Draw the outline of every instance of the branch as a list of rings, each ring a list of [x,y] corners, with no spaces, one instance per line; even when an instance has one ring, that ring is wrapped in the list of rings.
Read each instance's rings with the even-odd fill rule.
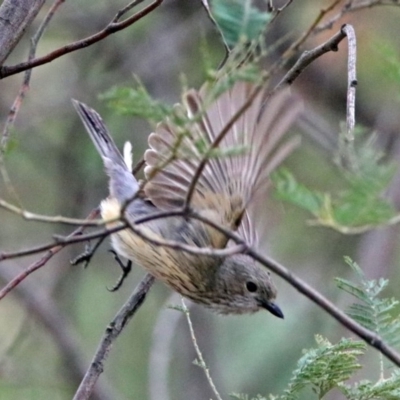
[[[247,246],[243,254],[247,254],[275,273],[324,310],[340,323],[367,343],[378,350],[396,365],[400,367],[400,354],[393,348],[387,345],[380,336],[364,327],[356,322],[316,290],[276,261],[269,257],[261,255],[252,248],[248,246],[246,242],[236,234],[208,219],[198,214],[192,212],[189,216],[203,222],[218,230],[237,243]]]
[[[0,7],[0,65],[2,65],[12,51],[19,42],[26,29],[31,23],[38,13],[44,4],[46,0],[4,0]]]
[[[245,247],[241,245],[226,247],[228,248],[219,249],[208,247],[200,247],[183,244],[185,243],[170,240],[156,239],[152,236],[148,235],[145,231],[136,226],[138,222],[132,222],[124,218],[123,220],[130,229],[137,235],[147,242],[151,243],[153,245],[161,247],[166,247],[192,254],[219,257],[224,257],[231,256],[235,254],[242,253]],[[165,212],[161,217],[159,213],[146,217],[150,220],[177,216],[184,217],[188,217],[189,215],[187,210],[179,210],[176,212]]]
[[[283,55],[283,58],[289,59],[292,55],[296,53],[302,45],[309,37],[313,32],[318,24],[328,12],[332,10],[335,6],[343,0],[334,0],[331,4],[325,8],[320,9],[319,13],[314,21],[307,30],[301,36],[297,41],[295,41]]]
[[[43,215],[32,213],[21,208],[15,206],[11,204],[0,198],[0,207],[5,209],[15,214],[22,216],[25,220],[32,221],[44,222],[49,223],[60,223],[68,225],[89,226],[102,226],[106,223],[113,222],[115,220],[105,221],[102,219],[96,220],[80,219],[64,217],[59,215],[57,216],[51,216]]]
[[[119,231],[126,228],[126,225],[121,224],[117,226],[112,228],[106,228],[102,230],[87,234],[79,234],[75,235],[71,234],[66,237],[54,235],[54,240],[53,242],[27,249],[14,252],[0,252],[0,262],[7,259],[11,259],[30,255],[40,253],[53,248],[54,247],[60,245],[63,247],[69,245],[89,240],[103,237]]]
[[[87,350],[74,326],[68,319],[64,307],[59,307],[56,301],[50,301],[47,292],[36,285],[28,284],[30,285],[21,285],[16,292],[16,297],[29,314],[30,318],[34,319],[35,323],[39,322],[50,334],[60,353],[63,364],[63,368],[74,382],[79,382],[87,367],[87,362],[84,356]],[[94,393],[93,399],[99,400],[122,399],[121,393],[109,383],[107,379],[103,379],[99,384]],[[13,268],[0,268],[0,277],[6,281],[9,281],[14,273]]]
[[[104,369],[104,363],[113,344],[127,324],[132,318],[143,303],[147,294],[154,282],[155,278],[148,273],[139,284],[125,304],[109,324],[92,360],[91,364],[84,377],[73,399],[74,400],[86,400],[90,398],[97,380]]]
[[[368,0],[364,1],[358,1],[360,2],[349,1],[343,6],[339,12],[326,22],[315,27],[313,33],[314,35],[318,34],[323,31],[332,28],[332,26],[346,14],[364,9],[371,8],[377,6],[400,6],[400,0]]]
[[[120,217],[118,225],[111,228],[107,228],[87,234],[71,234],[65,237],[63,236],[54,235],[54,242],[48,243],[34,247],[13,252],[0,252],[0,262],[7,259],[12,259],[39,253],[60,245],[63,247],[74,244],[94,239],[105,237],[111,234],[115,233],[128,227],[137,235],[156,246],[167,247],[181,250],[193,254],[224,257],[242,252],[244,247],[240,245],[222,249],[216,249],[209,247],[199,247],[187,245],[176,241],[157,239],[147,235],[143,230],[136,226],[152,220],[171,217],[183,217],[190,216],[189,211],[179,209],[175,211],[158,212],[151,214],[133,221],[129,221],[124,217]],[[82,220],[85,222],[84,226],[90,226],[91,224],[88,220]],[[92,224],[97,225],[97,221]]]
[[[51,52],[44,56],[36,58],[30,61],[25,62],[12,66],[5,66],[0,68],[0,79],[16,74],[21,72],[50,62],[66,54],[89,46],[102,40],[112,34],[124,29],[133,24],[148,14],[159,6],[164,0],[155,0],[155,1],[134,15],[120,22],[115,22],[120,18],[121,11],[119,11],[110,23],[102,30],[93,35],[67,45]],[[140,1],[138,2],[133,2],[136,6]],[[128,11],[127,6],[123,10]]]
[[[309,51],[304,51],[295,64],[284,76],[274,89],[274,91],[278,90],[282,86],[287,85],[285,84],[291,85],[304,70],[308,66],[315,60],[324,54],[331,51],[335,52],[338,51],[338,45],[346,36],[345,32],[340,30],[328,40],[324,43]]]
[[[0,300],[3,298],[20,283],[31,274],[43,266],[56,254],[66,246],[60,245],[55,246],[53,245],[48,252],[40,259],[32,264],[27,268],[10,281],[0,292]],[[81,235],[85,227],[80,227],[70,234],[71,237],[73,237]],[[94,218],[98,215],[99,211],[95,209],[88,215],[88,219]],[[6,257],[2,258],[2,255],[5,255],[5,253],[0,253],[0,261],[9,258],[14,258],[12,257]]]
[[[203,369],[207,380],[217,400],[223,400],[219,393],[214,383],[208,368],[198,344],[195,334],[189,311],[184,301],[183,297],[181,297],[182,310],[186,317],[190,332],[191,338],[198,360],[196,360],[197,364]]]
[[[2,134],[0,145],[0,153],[4,153],[10,134],[10,130],[14,123],[17,115],[27,91],[29,90],[29,86],[31,77],[32,70],[30,69],[25,72],[23,81],[18,94],[9,112]],[[57,10],[65,0],[55,0],[53,4],[49,10],[46,16],[33,37],[32,36],[30,49],[28,57],[28,61],[34,60],[35,55],[37,46],[44,32],[54,15]]]

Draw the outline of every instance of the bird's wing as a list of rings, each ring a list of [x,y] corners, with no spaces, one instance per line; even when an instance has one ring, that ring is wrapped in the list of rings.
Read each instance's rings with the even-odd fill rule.
[[[257,236],[252,220],[251,205],[269,184],[269,174],[293,150],[293,142],[281,143],[281,139],[292,123],[298,113],[300,103],[291,96],[288,88],[275,94],[265,101],[265,90],[260,91],[250,104],[230,127],[218,146],[217,151],[211,154],[196,184],[190,204],[193,209],[225,227],[234,230],[239,229],[239,235],[251,243],[255,242]],[[256,86],[247,82],[237,82],[231,89],[210,101],[211,88],[206,85],[199,91],[191,90],[184,96],[181,112],[186,112],[193,121],[193,125],[187,131],[169,121],[161,123],[149,137],[149,148],[145,154],[145,175],[149,181],[145,187],[145,193],[156,206],[165,210],[175,209],[183,205],[193,178],[205,152],[222,132],[231,122],[232,117],[249,101]],[[226,247],[227,240],[223,234],[214,244],[215,247]]]

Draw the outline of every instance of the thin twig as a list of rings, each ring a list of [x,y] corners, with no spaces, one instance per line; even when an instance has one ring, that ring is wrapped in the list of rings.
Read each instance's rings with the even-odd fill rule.
[[[187,320],[192,341],[198,359],[197,362],[199,366],[203,369],[206,376],[208,382],[217,399],[218,400],[222,400],[222,398],[217,390],[210,373],[201,351],[198,344],[193,327],[192,321],[191,320],[189,311],[184,301],[183,297],[181,297],[182,310],[185,315]]]
[[[143,303],[147,294],[154,282],[155,278],[148,273],[139,284],[125,304],[117,314],[106,329],[105,333],[96,351],[89,368],[86,373],[78,389],[73,398],[73,400],[85,400],[89,399],[94,389],[94,387],[99,377],[104,370],[104,363],[113,344],[128,323]]]
[[[0,300],[3,298],[20,283],[25,279],[31,274],[43,266],[56,254],[65,246],[61,245],[58,245],[52,247],[42,258],[32,264],[27,268],[10,281],[0,292]],[[84,230],[84,227],[80,227],[70,234],[71,238],[81,234]],[[93,209],[87,218],[96,218],[99,213],[99,209]],[[0,262],[1,260],[1,253],[0,255]]]
[[[57,216],[51,216],[36,214],[25,210],[19,207],[15,206],[8,202],[0,198],[0,207],[5,209],[15,214],[19,215],[26,220],[31,221],[43,222],[48,223],[60,223],[68,225],[81,226],[102,226],[106,223],[115,222],[116,220],[105,221],[102,219],[92,221],[85,219],[80,219],[64,217],[59,215]]]
[[[29,89],[32,70],[30,69],[25,72],[23,81],[18,94],[11,108],[4,127],[0,144],[0,153],[4,153],[10,134],[10,130],[14,123],[19,110],[26,93]],[[55,0],[41,24],[32,38],[28,58],[28,62],[31,62],[35,57],[37,46],[45,30],[58,9],[65,0]]]
[[[349,1],[340,9],[341,10],[326,22],[316,26],[313,32],[312,31],[313,35],[319,34],[321,32],[328,29],[331,29],[336,22],[342,18],[345,14],[357,11],[364,9],[368,9],[377,6],[400,6],[400,0],[368,0],[366,1],[361,1],[357,2],[353,1]]]
[[[21,72],[50,62],[69,53],[89,46],[102,40],[112,34],[124,29],[133,24],[157,8],[164,0],[155,0],[154,2],[132,16],[118,23],[112,21],[102,30],[93,35],[69,44],[53,51],[44,56],[33,59],[33,60],[21,63],[11,66],[4,66],[0,68],[0,79],[16,74]]]
[[[213,256],[220,257],[224,257],[243,252],[243,246],[232,246],[228,248],[220,249],[216,249],[209,247],[199,247],[187,245],[176,241],[157,239],[146,234],[144,230],[136,226],[147,221],[163,218],[176,217],[176,216],[185,217],[190,216],[189,211],[179,209],[175,211],[170,211],[151,214],[133,221],[128,221],[125,217],[121,217],[120,222],[115,226],[83,235],[76,236],[74,235],[62,236],[54,235],[54,241],[49,243],[13,252],[0,252],[0,262],[7,259],[12,259],[39,253],[51,249],[55,246],[60,245],[65,246],[107,236],[127,228],[127,227],[140,237],[156,246],[167,247],[181,250],[192,254]]]
[[[47,290],[34,284],[20,285],[14,293],[15,299],[18,299],[29,314],[29,318],[35,321],[35,329],[38,329],[37,324],[42,324],[44,328],[51,337],[51,341],[57,346],[58,353],[58,359],[63,361],[63,375],[72,382],[79,382],[86,371],[87,367],[87,361],[85,356],[87,349],[86,345],[83,341],[82,334],[76,330],[76,325],[69,320],[64,304],[59,305],[57,301],[49,301],[49,295]],[[97,386],[93,395],[93,399],[100,400],[107,400],[114,399],[123,400],[124,398],[118,389],[110,384],[105,377]],[[12,268],[0,268],[0,275],[3,281],[10,281],[15,273]],[[22,330],[22,336],[26,335],[26,330]]]
[[[268,11],[274,14],[269,22],[269,24],[272,24],[279,16],[285,9],[293,3],[293,0],[288,0],[285,4],[280,7],[276,7],[272,4],[272,0],[270,0],[267,5],[268,9]]]
[[[90,240],[95,239],[112,234],[126,228],[126,225],[120,224],[112,228],[107,228],[87,234],[75,236],[69,235],[67,237],[54,235],[54,241],[50,243],[45,244],[34,247],[13,252],[0,252],[0,262],[7,259],[12,259],[16,258],[35,254],[43,252],[52,248],[59,245],[65,246]]]
[[[14,124],[24,98],[29,88],[32,70],[30,69],[25,72],[23,81],[16,97],[11,107],[3,129],[0,144],[0,171],[8,192],[20,205],[21,203],[18,194],[13,185],[10,178],[4,162],[4,156],[10,136],[10,132]],[[46,16],[40,25],[35,34],[31,39],[31,43],[28,58],[28,62],[32,60],[35,56],[37,46],[46,28],[57,10],[64,0],[55,0],[55,1],[49,10]]]
[[[152,236],[146,234],[146,231],[136,226],[125,218],[124,221],[134,233],[146,241],[156,246],[172,248],[172,249],[179,250],[192,254],[208,256],[223,257],[231,256],[235,254],[242,253],[244,249],[243,245],[231,246],[226,248],[220,249],[213,248],[209,247],[199,247],[183,244],[185,243],[170,240],[160,239],[156,239]],[[187,215],[187,210],[178,210],[179,216],[186,217]],[[169,213],[165,215],[168,217],[172,217],[173,216]]]
[[[140,4],[143,3],[144,0],[134,0],[118,11],[112,21],[113,23],[117,23],[120,19],[122,16],[135,7]]]
[[[298,50],[313,32],[316,27],[326,14],[332,10],[341,0],[335,0],[325,8],[320,9],[318,16],[315,19],[308,29],[301,35],[299,39],[294,42],[285,52],[283,55],[283,58],[289,58],[298,51]]]

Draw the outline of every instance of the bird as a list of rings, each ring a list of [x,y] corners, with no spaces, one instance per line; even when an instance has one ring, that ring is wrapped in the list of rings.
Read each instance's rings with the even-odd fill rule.
[[[131,226],[135,226],[135,220],[160,212],[181,209],[187,203],[189,187],[193,186],[189,204],[190,209],[224,228],[235,232],[250,245],[257,246],[260,240],[259,225],[268,230],[268,224],[258,204],[262,204],[270,186],[270,174],[296,147],[297,141],[284,138],[300,111],[302,103],[286,88],[269,96],[268,88],[252,82],[239,80],[224,90],[217,90],[223,85],[207,82],[199,90],[189,89],[183,94],[181,103],[175,106],[175,115],[183,117],[184,127],[171,117],[159,123],[148,137],[148,148],[144,154],[145,185],[141,185],[132,173],[131,150],[121,154],[99,114],[83,103],[73,99],[74,106],[103,161],[109,180],[109,196],[100,203],[101,215],[109,227],[114,227],[122,213]],[[263,309],[280,318],[284,318],[283,312],[276,302],[277,290],[269,271],[246,254],[217,255],[188,253],[178,248],[156,245],[128,227],[111,235],[111,244],[117,254],[138,264],[159,280],[183,296],[220,314],[250,314]],[[235,244],[227,236],[205,222],[182,215],[156,219],[137,225],[146,236],[157,241],[171,241],[198,248],[225,249]],[[192,182],[202,160],[204,165],[194,186]],[[214,145],[219,135],[219,144]]]

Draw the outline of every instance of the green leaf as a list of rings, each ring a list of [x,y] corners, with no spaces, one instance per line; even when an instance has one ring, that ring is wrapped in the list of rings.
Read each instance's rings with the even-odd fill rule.
[[[276,189],[275,195],[279,199],[284,200],[296,205],[310,212],[314,215],[318,215],[323,207],[325,201],[324,196],[322,193],[310,190],[304,185],[298,182],[290,171],[284,168],[281,168],[271,175]]]
[[[271,18],[271,14],[267,12],[263,12],[257,8],[253,6],[251,0],[212,0],[211,3],[212,6],[211,11],[225,41],[230,48],[234,47],[242,41],[250,41],[258,39],[264,30]]]
[[[347,309],[347,314],[363,326],[381,336],[384,340],[393,345],[400,343],[400,316],[392,316],[400,302],[392,298],[380,298],[381,293],[388,284],[388,280],[384,279],[374,280],[367,280],[358,265],[348,257],[346,257],[346,263],[352,267],[357,273],[358,283],[354,283],[344,279],[338,278],[335,279],[338,287],[356,298],[359,302],[353,304]]]
[[[398,400],[400,397],[400,374],[399,370],[395,370],[388,379],[381,379],[375,383],[370,381],[364,380],[351,386],[346,384],[339,385],[340,390],[343,392],[348,400]]]

